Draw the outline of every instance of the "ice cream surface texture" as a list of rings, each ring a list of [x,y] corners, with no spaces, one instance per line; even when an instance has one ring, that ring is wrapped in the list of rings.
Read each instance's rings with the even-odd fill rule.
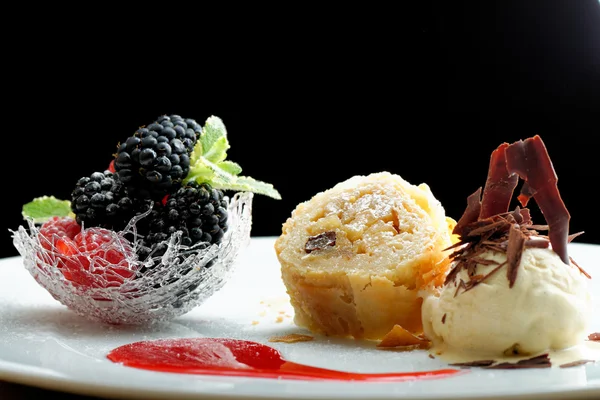
[[[426,184],[413,185],[397,175],[387,172],[378,172],[363,176],[355,176],[315,195],[308,201],[298,204],[282,227],[282,233],[275,242],[275,250],[281,266],[282,278],[295,311],[295,324],[326,335],[373,339],[380,339],[397,324],[413,332],[422,332],[420,289],[441,286],[449,266],[448,251],[443,251],[451,245],[451,230],[456,222],[446,217],[444,209]]]
[[[589,316],[592,312],[591,296],[588,288],[589,279],[574,266],[564,264],[553,250],[546,248],[527,248],[523,252],[518,270],[518,276],[511,289],[504,269],[499,269],[481,283],[469,289],[461,286],[459,282],[469,282],[467,269],[461,270],[452,281],[441,290],[439,296],[431,295],[424,300],[423,309],[424,332],[438,350],[471,352],[475,355],[495,357],[513,354],[535,354],[548,350],[560,350],[579,344],[587,337]],[[506,265],[507,257],[505,253],[488,251],[477,256],[484,262],[477,263],[473,271],[474,275],[488,275],[500,265]]]

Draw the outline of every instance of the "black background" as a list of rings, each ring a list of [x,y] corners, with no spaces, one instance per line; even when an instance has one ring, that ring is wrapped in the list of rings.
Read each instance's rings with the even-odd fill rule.
[[[279,235],[282,224],[297,204],[351,176],[386,170],[398,174],[413,184],[427,182],[450,216],[459,219],[466,204],[466,197],[485,183],[490,153],[499,145],[539,134],[546,144],[559,179],[559,188],[571,216],[571,232],[586,231],[576,241],[600,244],[598,208],[600,108],[600,6],[598,1],[501,2],[484,8],[479,3],[427,2],[386,10],[342,9],[328,15],[321,10],[271,10],[260,18],[232,19],[225,13],[199,19],[185,10],[149,10],[154,17],[123,19],[121,32],[109,18],[95,23],[84,18],[31,20],[13,33],[5,49],[4,66],[11,70],[4,75],[5,117],[3,122],[4,224],[0,256],[17,256],[10,233],[21,224],[21,206],[35,197],[50,194],[66,199],[78,178],[106,168],[119,142],[161,115],[174,113],[203,122],[210,114],[220,116],[227,127],[231,146],[227,157],[241,165],[244,174],[273,184],[284,197],[281,201],[258,195],[254,199],[252,236]],[[533,201],[534,218],[543,219]]]

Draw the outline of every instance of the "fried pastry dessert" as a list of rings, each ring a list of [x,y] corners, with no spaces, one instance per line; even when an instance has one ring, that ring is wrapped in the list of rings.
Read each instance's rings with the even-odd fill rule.
[[[414,333],[422,332],[420,291],[425,288],[442,286],[449,267],[448,249],[452,243],[451,231],[456,222],[446,216],[444,208],[435,197],[427,184],[413,185],[398,175],[384,171],[349,178],[297,205],[282,227],[282,234],[275,240],[275,251],[281,266],[282,277],[295,312],[295,323],[312,331],[327,335],[371,339],[380,339],[397,324]]]

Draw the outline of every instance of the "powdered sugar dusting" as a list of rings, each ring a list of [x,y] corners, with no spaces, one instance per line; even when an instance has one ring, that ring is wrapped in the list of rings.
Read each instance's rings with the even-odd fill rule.
[[[229,213],[228,228],[221,242],[200,250],[180,244],[181,232],[174,233],[168,241],[168,249],[163,256],[140,261],[135,254],[122,245],[124,232],[111,232],[112,239],[93,251],[68,255],[46,242],[31,220],[27,220],[28,228],[21,226],[13,234],[13,243],[23,258],[23,264],[36,281],[57,300],[78,314],[93,320],[114,324],[143,324],[169,320],[186,313],[206,300],[222,287],[234,270],[235,262],[241,250],[249,244],[252,219],[252,192],[238,192],[230,199],[226,198]],[[126,258],[111,266],[97,254],[121,249]],[[78,272],[79,279],[65,279],[65,263],[79,265]],[[134,220],[125,230],[137,237]],[[134,250],[137,245],[135,238],[132,245]]]

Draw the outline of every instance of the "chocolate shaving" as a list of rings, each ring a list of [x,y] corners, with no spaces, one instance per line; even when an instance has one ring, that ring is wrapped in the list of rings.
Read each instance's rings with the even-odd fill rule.
[[[537,135],[524,141],[517,141],[506,148],[506,164],[509,173],[517,173],[527,184],[527,193],[521,193],[519,200],[524,207],[529,199],[527,195],[531,194],[540,208],[549,226],[549,235],[553,250],[557,253],[565,264],[569,265],[569,258],[567,249],[570,215],[560,195],[557,184],[558,179],[546,148],[540,136]]]
[[[548,353],[526,359],[520,360],[515,363],[505,362],[497,364],[491,365],[484,368],[488,369],[515,369],[538,368],[548,368],[552,366]]]
[[[472,230],[468,232],[467,236],[480,236],[486,233],[494,232],[502,228],[509,228],[505,221],[501,220],[491,223],[489,223],[483,226],[481,226]]]
[[[336,242],[336,231],[328,231],[314,236],[309,237],[305,245],[305,252],[310,253],[317,250],[322,250],[328,247],[335,246]]]
[[[576,266],[582,274],[588,278],[589,279],[591,279],[591,276],[582,268],[571,258],[570,259],[572,264]]]
[[[458,285],[455,296],[461,288],[468,290],[489,277],[491,273],[482,278],[476,273],[477,266],[492,264],[479,256],[489,251],[503,253],[507,256],[507,276],[510,288],[514,286],[523,251],[527,248],[552,248],[567,265],[574,264],[587,278],[591,277],[569,257],[566,251],[566,245],[578,235],[568,235],[569,214],[558,192],[556,175],[545,147],[539,136],[535,136],[524,141],[519,141],[509,144],[503,143],[492,153],[488,175],[484,190],[480,188],[467,198],[467,207],[452,232],[460,237],[458,241],[447,249],[457,249],[449,256],[454,263],[445,280],[445,285],[455,281],[460,271],[466,271],[469,278],[468,282],[461,281]],[[537,201],[548,225],[536,225],[532,222],[530,210],[525,207],[532,196]],[[513,211],[509,212],[508,207],[519,177],[524,180],[519,198],[522,207],[517,206]],[[538,231],[548,231],[548,236],[540,235]]]
[[[595,362],[594,360],[584,359],[580,360],[579,360],[563,364],[559,365],[560,368],[568,368],[583,365],[589,363]]]
[[[477,264],[486,265],[497,265],[498,263],[497,261],[493,260],[485,259],[477,257],[471,257],[469,261],[472,261]]]
[[[470,280],[468,284],[466,286],[465,291],[467,291],[478,285],[480,283],[484,281],[496,272],[507,263],[502,263],[492,270],[487,274],[483,276],[479,275],[476,276],[481,278],[475,280],[475,279]]]
[[[481,200],[480,202],[482,188],[478,188],[477,191],[470,195],[467,199],[467,206],[463,214],[455,226],[453,230],[453,234],[462,234],[465,227],[473,223],[477,222],[480,214],[481,206]]]
[[[450,246],[443,249],[444,252],[452,249],[457,248],[464,246],[464,243],[460,242],[457,242]]]
[[[497,149],[492,152],[488,171],[488,175],[483,193],[481,208],[479,219],[485,219],[495,215],[507,212],[514,190],[518,183],[518,176],[508,172],[505,152],[509,147],[509,143],[502,143]]]
[[[473,276],[476,274],[477,264],[474,260],[466,260],[466,266],[467,274],[470,278],[470,280],[473,280]]]
[[[568,241],[569,243],[571,242],[577,237],[584,233],[583,231],[581,232],[579,232],[574,234],[570,234],[568,237]]]
[[[548,231],[549,227],[548,225],[544,225],[532,224],[530,228],[539,231]]]
[[[507,240],[498,243],[493,241],[487,240],[480,242],[483,244],[482,245],[486,246],[489,250],[498,252],[503,253],[505,253],[507,248],[508,242]]]
[[[515,220],[516,223],[520,224],[524,224],[531,225],[532,221],[529,209],[525,208],[521,208],[517,206],[511,215]],[[536,229],[534,228],[532,227],[532,229]]]
[[[591,341],[600,341],[600,333],[596,332],[597,333],[592,333],[589,335],[588,336],[588,340]]]
[[[529,358],[520,360],[514,363],[508,362],[496,363],[496,360],[479,360],[475,361],[449,364],[450,366],[465,367],[481,367],[485,369],[515,369],[538,368],[546,368],[551,367],[551,362],[548,353]]]
[[[479,360],[475,361],[458,363],[453,363],[449,364],[450,366],[463,367],[487,367],[492,365],[497,362],[494,360]]]
[[[457,265],[453,267],[447,275],[445,279],[444,285],[448,285],[449,283],[454,281],[457,275],[460,271],[461,269],[459,264],[455,264]]]
[[[454,294],[454,298],[455,297],[458,295],[459,291],[461,288],[465,290],[467,289],[466,283],[461,279],[458,285],[457,286],[456,290]]]
[[[518,225],[511,225],[509,233],[507,252],[507,275],[509,282],[509,287],[512,288],[516,280],[519,265],[521,260],[522,254],[525,248],[525,244],[527,237],[518,227]]]
[[[445,324],[447,314],[445,312],[441,320],[442,324]]]
[[[525,241],[525,245],[526,247],[535,248],[548,248],[550,244],[549,240],[548,240],[544,238],[530,238]]]

